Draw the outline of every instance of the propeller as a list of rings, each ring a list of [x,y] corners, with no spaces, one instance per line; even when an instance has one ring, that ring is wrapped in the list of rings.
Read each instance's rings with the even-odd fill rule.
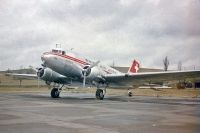
[[[40,79],[40,77],[42,77],[44,73],[44,69],[46,68],[42,67],[44,68],[36,68],[37,72],[37,78],[38,76],[37,81],[38,87],[39,89],[40,83],[39,85],[40,81],[39,83]]]
[[[38,89],[40,87],[39,78],[39,77],[38,75],[37,81]]]
[[[39,78],[40,72],[39,73],[40,68],[37,67],[36,69],[37,71],[37,85],[39,89],[39,84],[40,86],[39,82]]]
[[[89,73],[90,73],[92,68],[98,65],[100,61],[98,61],[94,63],[89,66],[84,67],[83,72],[83,88],[85,88],[86,78]]]

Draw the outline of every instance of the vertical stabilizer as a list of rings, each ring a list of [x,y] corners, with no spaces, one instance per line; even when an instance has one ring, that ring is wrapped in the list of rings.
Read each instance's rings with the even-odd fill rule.
[[[139,69],[140,65],[138,61],[134,60],[132,63],[132,66],[129,68],[128,73],[137,73]]]

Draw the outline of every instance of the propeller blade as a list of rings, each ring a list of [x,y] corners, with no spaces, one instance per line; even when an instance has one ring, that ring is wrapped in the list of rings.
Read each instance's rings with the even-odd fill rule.
[[[100,61],[98,61],[90,65],[87,69],[90,69],[98,65]]]
[[[37,67],[36,69],[37,73],[36,71],[37,75],[38,78],[37,79],[37,85],[39,89],[40,86],[40,80],[41,72],[45,71],[44,70],[44,67],[42,68]]]
[[[83,78],[83,88],[85,88],[86,76],[86,71],[84,71]]]

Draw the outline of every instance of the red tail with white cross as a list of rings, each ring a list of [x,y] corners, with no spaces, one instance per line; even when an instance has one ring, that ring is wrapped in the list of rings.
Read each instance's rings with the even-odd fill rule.
[[[138,61],[134,60],[131,67],[129,69],[128,73],[137,73],[139,69],[140,65]]]

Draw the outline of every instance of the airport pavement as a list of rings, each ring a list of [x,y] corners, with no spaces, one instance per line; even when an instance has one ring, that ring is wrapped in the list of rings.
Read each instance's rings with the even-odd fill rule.
[[[43,133],[41,132],[50,133],[171,133],[200,133],[200,99],[186,99],[162,98],[134,96],[130,98],[126,96],[106,96],[105,100],[101,101],[95,100],[94,94],[66,93],[62,94],[62,98],[54,99],[50,98],[48,93],[42,92],[44,93],[0,93],[0,133]]]

